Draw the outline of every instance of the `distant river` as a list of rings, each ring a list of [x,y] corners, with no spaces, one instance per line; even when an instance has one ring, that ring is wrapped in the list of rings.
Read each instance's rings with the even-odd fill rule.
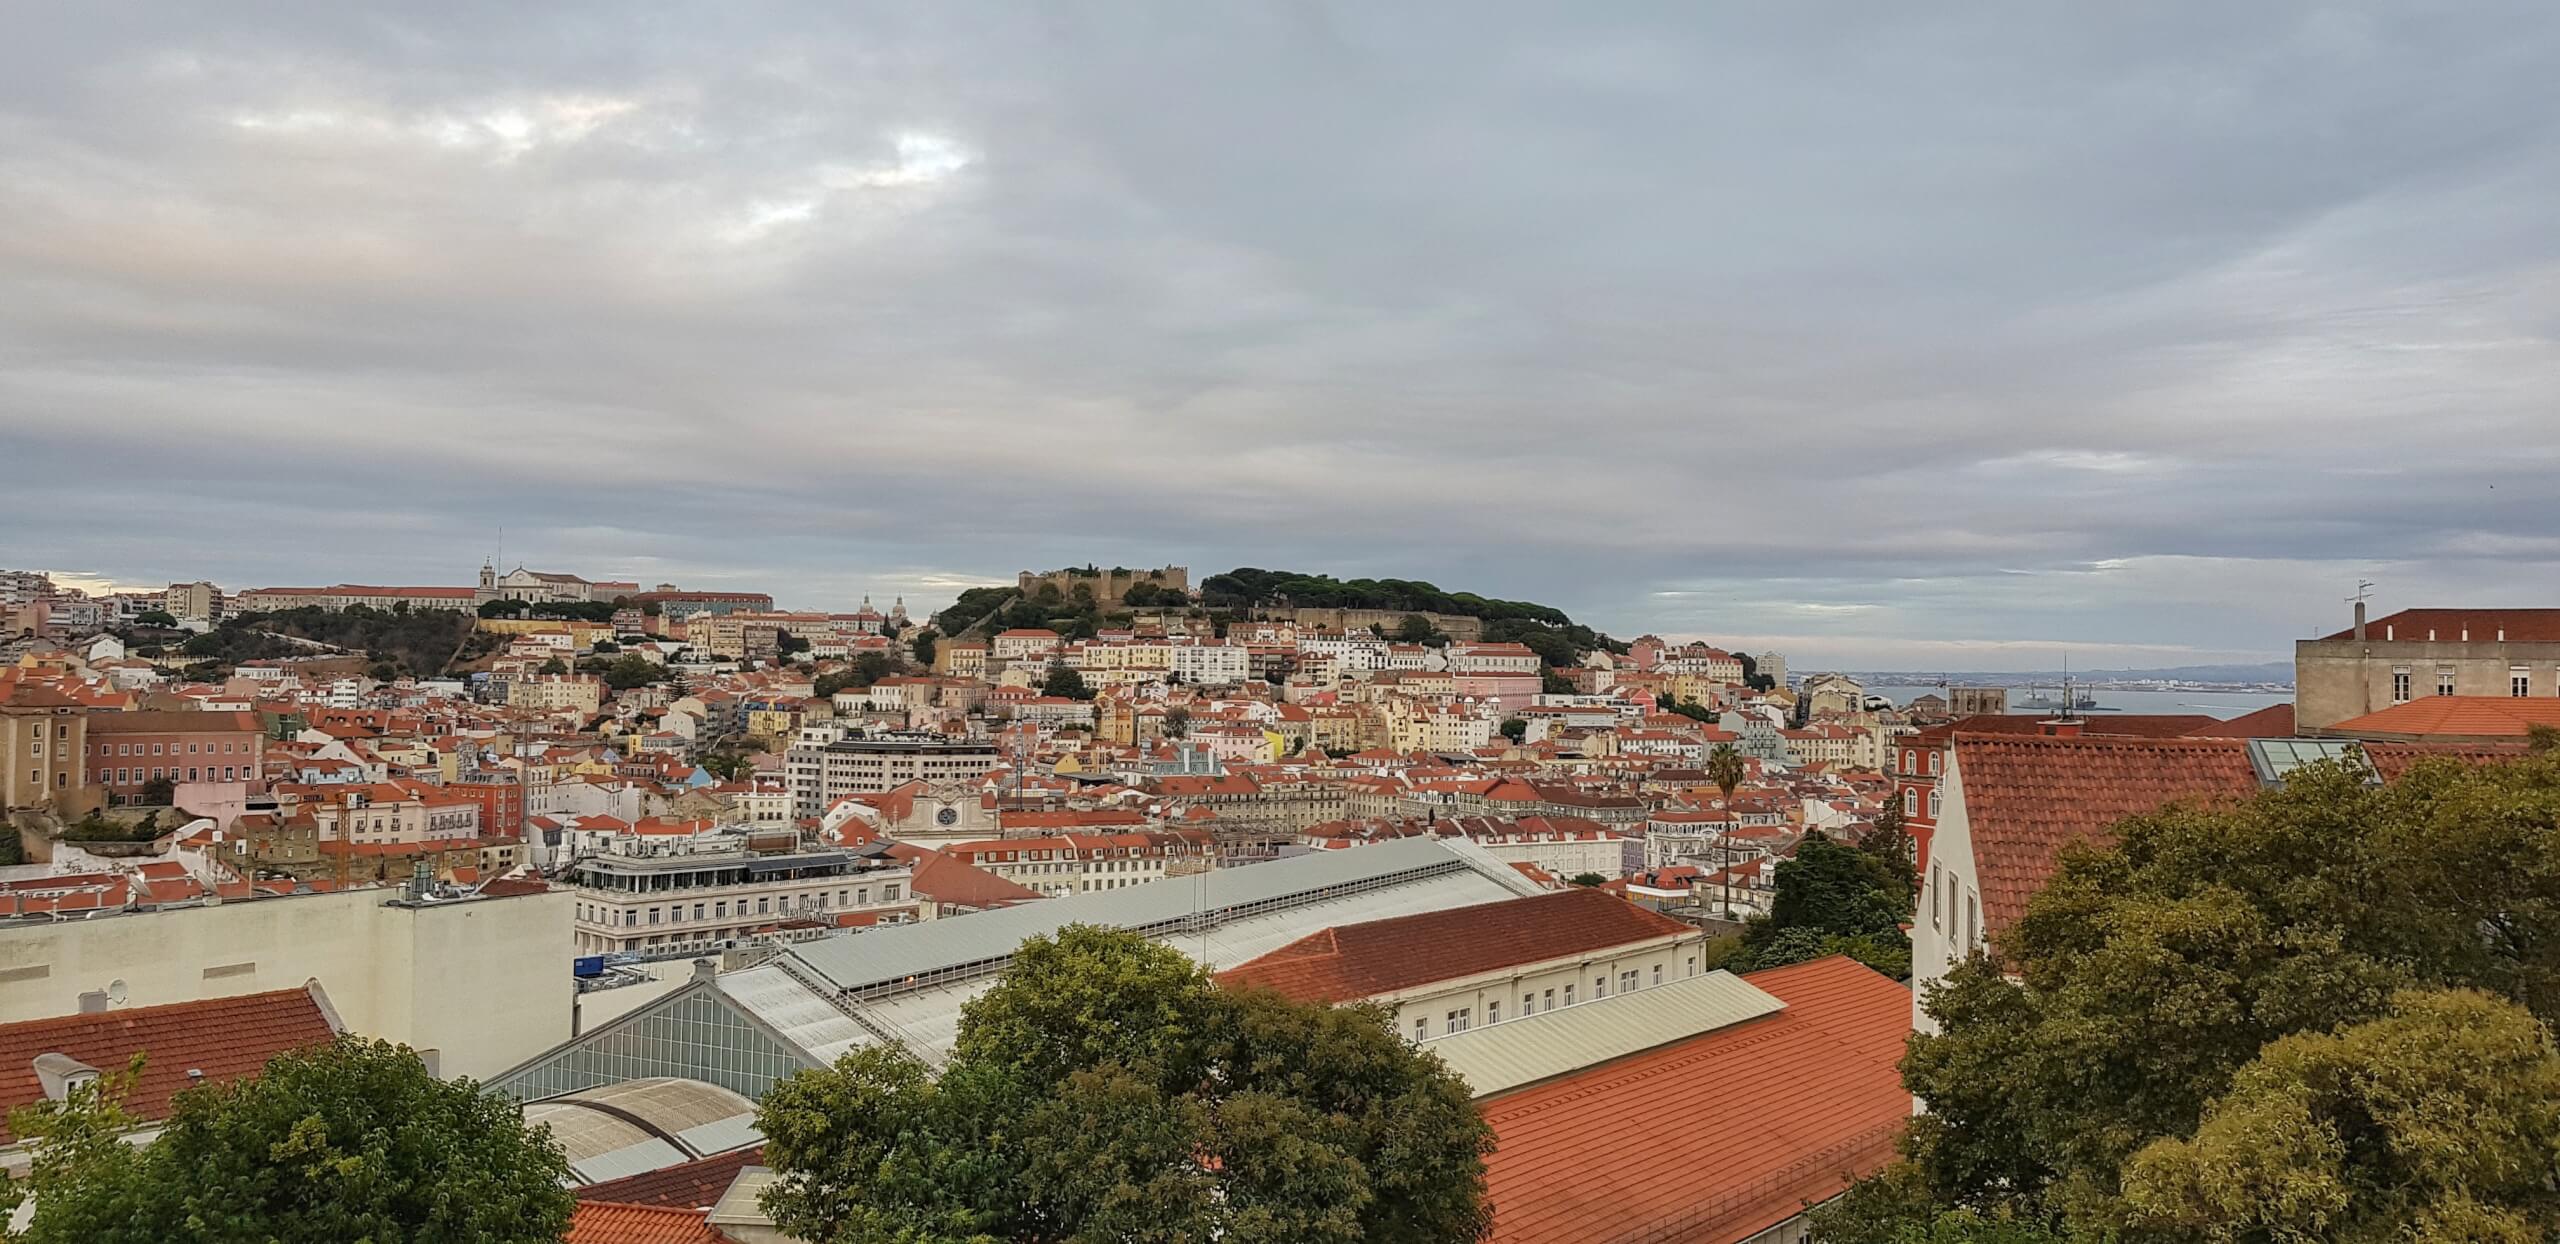
[[[2101,709],[2134,714],[2171,715],[2202,714],[2228,720],[2271,705],[2291,702],[2293,695],[2282,692],[2210,692],[2091,689],[2087,691]],[[1923,694],[1945,694],[1938,686],[1868,686],[1869,693],[1886,696],[1900,706]],[[2051,715],[2053,708],[2028,708],[2019,703],[2026,693],[2026,688],[2011,688],[2010,712]],[[2059,691],[2048,691],[2058,699]]]

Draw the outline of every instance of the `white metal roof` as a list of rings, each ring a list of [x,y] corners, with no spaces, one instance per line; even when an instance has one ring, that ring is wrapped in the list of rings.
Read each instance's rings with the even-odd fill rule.
[[[823,1065],[848,1051],[873,1040],[869,1033],[830,1002],[772,963],[736,972],[719,974],[714,983],[721,993]]]
[[[1727,971],[1715,972],[1441,1037],[1424,1044],[1467,1081],[1476,1096],[1481,1098],[1780,1011],[1784,1002]]]
[[[1160,880],[1118,890],[1090,892],[957,917],[888,927],[796,945],[788,953],[846,991],[886,986],[974,964],[994,964],[1008,958],[1026,939],[1080,923],[1151,931],[1191,923],[1215,927],[1280,906],[1317,902],[1351,887],[1386,887],[1400,874],[1464,871],[1480,878],[1487,901],[1539,892],[1524,877],[1465,840],[1423,837],[1326,852]],[[1327,922],[1377,918],[1366,913]]]

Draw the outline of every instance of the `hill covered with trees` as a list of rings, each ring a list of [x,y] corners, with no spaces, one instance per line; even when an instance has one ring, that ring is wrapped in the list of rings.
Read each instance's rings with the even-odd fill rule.
[[[1168,588],[1133,591],[1116,612],[1048,585],[1030,597],[1009,586],[966,589],[954,604],[934,617],[936,629],[946,635],[1024,627],[1046,627],[1072,637],[1091,634],[1098,625],[1127,621],[1129,609],[1195,606],[1207,617],[1219,620],[1242,616],[1257,608],[1338,608],[1479,618],[1486,641],[1521,643],[1534,649],[1550,666],[1570,666],[1595,649],[1624,650],[1624,645],[1571,619],[1564,611],[1542,604],[1447,591],[1427,581],[1367,578],[1344,580],[1323,574],[1245,567],[1210,576],[1201,583],[1196,601]],[[1412,634],[1390,632],[1389,637],[1416,642],[1428,634],[1427,624]]]

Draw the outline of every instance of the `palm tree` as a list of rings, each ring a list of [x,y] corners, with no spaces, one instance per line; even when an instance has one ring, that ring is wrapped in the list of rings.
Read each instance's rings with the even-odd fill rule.
[[[1731,743],[1719,743],[1712,750],[1706,763],[1706,772],[1728,802],[1744,778],[1747,769],[1743,758]]]
[[[1739,751],[1731,743],[1719,743],[1712,750],[1706,763],[1706,771],[1711,780],[1719,789],[1728,808],[1734,791],[1745,777],[1745,764]],[[1724,896],[1724,915],[1728,920],[1732,917],[1730,860],[1728,830],[1719,833],[1718,858]]]

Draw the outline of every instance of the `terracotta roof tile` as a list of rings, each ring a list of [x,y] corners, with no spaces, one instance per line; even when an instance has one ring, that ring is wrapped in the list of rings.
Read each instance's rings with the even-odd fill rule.
[[[2382,781],[2398,781],[2418,761],[2433,758],[2449,758],[2475,764],[2495,763],[2513,760],[2528,754],[2528,745],[2497,743],[2391,742],[2365,741],[2358,746]]]
[[[1694,933],[1693,927],[1596,889],[1574,888],[1550,894],[1340,926],[1313,934],[1218,975],[1221,984],[1241,988],[1268,988],[1302,1001],[1345,1002],[1427,984],[1656,938]]]
[[[189,1069],[201,1070],[208,1081],[223,1081],[256,1075],[276,1054],[328,1042],[336,1036],[328,1018],[308,989],[292,989],[152,1007],[65,1016],[0,1025],[0,1144],[15,1139],[5,1121],[8,1112],[44,1099],[32,1062],[43,1053],[60,1053],[105,1072],[121,1071],[137,1053],[148,1054],[145,1068],[123,1104],[142,1119],[166,1119],[173,1096],[190,1085]]]
[[[2322,729],[2324,735],[2370,738],[2416,739],[2431,738],[2525,738],[2533,725],[2560,725],[2560,698],[2476,696],[2427,696],[2335,723]]]
[[[2192,737],[2284,738],[2295,737],[2296,725],[2294,705],[2289,702],[2269,706],[2250,713],[2189,732]]]
[[[575,1190],[579,1200],[643,1206],[673,1207],[701,1211],[713,1206],[745,1168],[762,1164],[763,1147],[758,1145],[664,1168],[592,1184]]]
[[[2261,785],[2243,739],[2150,739],[2084,736],[2073,738],[1991,736],[1959,733],[1954,740],[1955,765],[1974,852],[1986,931],[1995,937],[2022,914],[2028,900],[2048,882],[2064,845],[2073,842],[2108,842],[2117,822],[2176,803],[2196,804],[2254,794]]]
[[[1895,1068],[1909,1031],[1909,989],[1849,960],[1834,957],[1753,974],[1746,979],[1786,1004],[1775,1014],[1680,1041],[1482,1102],[1499,1147],[1488,1160],[1488,1192],[1496,1207],[1493,1244],[1558,1244],[1643,1239],[1714,1244],[1744,1240],[1841,1191],[1849,1177],[1870,1173],[1888,1162],[1912,1107]]]
[[[729,1238],[707,1224],[703,1210],[582,1200],[576,1206],[563,1244],[720,1244]]]

